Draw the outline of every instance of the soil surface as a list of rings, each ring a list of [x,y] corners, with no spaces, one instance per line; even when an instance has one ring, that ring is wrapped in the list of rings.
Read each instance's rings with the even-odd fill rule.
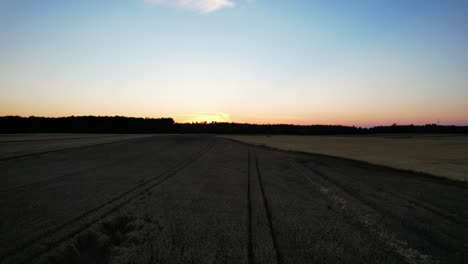
[[[468,184],[386,168],[344,159],[281,151],[239,143],[228,139],[202,135],[160,135],[44,152],[0,160],[0,263],[281,263],[468,263]]]

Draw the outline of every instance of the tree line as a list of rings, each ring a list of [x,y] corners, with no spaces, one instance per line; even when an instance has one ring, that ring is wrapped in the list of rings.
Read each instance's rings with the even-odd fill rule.
[[[435,124],[429,124],[420,126],[414,125],[402,125],[378,126],[370,128],[366,128],[353,126],[329,125],[299,125],[275,124],[220,123],[216,122],[210,123],[205,122],[199,123],[177,123],[171,118],[141,118],[118,116],[81,116],[59,117],[36,117],[4,116],[0,118],[0,133],[162,133],[225,134],[258,134],[275,135],[279,134],[300,135],[322,135],[345,134],[353,135],[366,134],[380,134],[389,133],[393,134],[416,133],[441,133],[468,134],[468,126],[443,126]]]
[[[175,122],[172,118],[138,118],[119,116],[77,116],[50,118],[51,117],[33,117],[5,116],[0,118],[0,133],[168,133],[172,132],[173,126]]]

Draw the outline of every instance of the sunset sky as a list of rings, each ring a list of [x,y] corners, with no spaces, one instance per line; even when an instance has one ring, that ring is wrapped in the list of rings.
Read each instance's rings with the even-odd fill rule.
[[[119,115],[145,117],[173,117],[177,122],[205,121],[311,124],[337,124],[367,126],[386,124],[419,124],[432,123],[468,125],[468,1],[458,0],[302,0],[30,0],[0,0],[0,115],[44,116],[95,115]]]

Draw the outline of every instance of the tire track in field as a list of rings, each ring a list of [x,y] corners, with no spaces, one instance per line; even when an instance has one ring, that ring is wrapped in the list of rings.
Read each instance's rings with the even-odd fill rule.
[[[440,234],[435,233],[431,230],[429,230],[414,222],[408,221],[400,215],[393,212],[382,207],[377,203],[371,199],[367,199],[366,194],[361,194],[360,192],[349,186],[340,182],[332,177],[328,176],[320,170],[311,168],[309,166],[305,166],[308,170],[312,172],[343,190],[349,195],[357,199],[382,215],[388,216],[398,221],[405,223],[404,228],[415,233],[424,238],[433,245],[434,245],[448,252],[452,253],[459,250],[457,246],[452,243],[448,243],[443,239],[441,238]],[[462,220],[457,219],[455,216],[445,214],[436,209],[432,209],[417,201],[412,202],[409,197],[386,190],[382,189],[380,192],[388,195],[394,198],[393,203],[401,205],[407,205],[414,207],[416,204],[416,208],[425,210],[442,218],[443,220],[458,224],[466,228],[467,224]],[[449,237],[454,240],[459,241],[460,239],[449,233],[444,233],[444,235]],[[360,180],[351,176],[356,181]],[[369,185],[368,188],[372,188]],[[332,169],[327,166],[325,167]],[[340,173],[344,172],[338,171]]]
[[[253,251],[252,230],[252,211],[251,190],[251,156],[250,149],[248,149],[247,152],[247,165],[248,163],[247,169],[248,167],[247,174],[247,240],[248,238],[247,244],[248,264],[252,264],[254,263],[253,256]]]
[[[390,247],[408,263],[413,264],[427,264],[438,263],[440,262],[432,257],[432,256],[424,254],[413,248],[408,247],[408,242],[395,238],[393,234],[388,232],[387,230],[383,230],[376,224],[375,217],[369,214],[369,213],[358,208],[359,213],[358,218],[359,222],[369,229],[377,232],[382,241]],[[346,195],[355,199],[359,202],[375,211],[382,217],[390,216],[392,218],[396,219],[396,216],[380,208],[372,202],[367,200],[361,195],[357,194],[342,184],[323,173],[317,170],[301,164],[296,161],[295,164],[299,167],[311,172],[328,184],[345,193]],[[305,178],[311,183],[319,188],[321,193],[334,202],[342,210],[350,210],[346,208],[348,201],[342,196],[338,194],[329,192],[331,191],[321,184],[316,182],[308,175],[304,174]],[[411,230],[416,232],[419,234],[416,230]]]
[[[451,221],[468,228],[468,218],[465,217],[454,212],[451,212],[444,208],[439,205],[428,203],[419,199],[410,196],[406,194],[398,193],[385,189],[380,189],[379,192],[381,193],[385,193],[394,197],[404,202],[404,203],[412,205],[416,207],[420,207],[437,215],[444,218],[451,220]],[[314,160],[315,163],[319,164],[324,167],[337,171],[339,173],[343,173],[342,171],[336,168],[332,168],[329,164],[321,161]],[[360,179],[350,174],[350,176],[346,176],[351,178],[356,181],[360,181]],[[372,189],[373,187],[369,185],[365,185]],[[366,169],[365,167],[361,169]]]
[[[102,164],[98,164],[98,165],[72,172],[57,176],[50,178],[45,179],[12,187],[7,189],[0,190],[0,195],[8,194],[14,192],[19,192],[30,187],[48,182],[53,182],[58,179],[69,177],[84,173],[91,171],[97,171],[95,170],[109,167],[114,166],[114,163],[120,162],[124,160],[128,162],[128,160],[134,160],[142,154],[138,153],[130,156],[123,157],[112,163]],[[159,148],[159,151],[163,151],[170,147],[171,143],[167,142]]]
[[[248,227],[249,245],[249,252],[252,252],[249,256],[249,263],[271,263],[282,264],[282,258],[278,248],[277,238],[274,229],[272,219],[271,209],[265,190],[263,180],[259,166],[259,162],[256,153],[249,150],[248,155],[248,177],[249,181],[248,186],[248,213],[250,222]],[[256,177],[252,177],[252,172],[258,176]]]
[[[267,198],[265,193],[263,181],[259,166],[258,158],[255,152],[254,153],[255,161],[255,165],[257,173],[260,188],[262,196],[263,204],[266,211],[268,223],[274,247],[276,258],[276,263],[280,264],[281,262],[282,264],[282,258],[279,251],[278,246],[277,238],[276,237],[273,226],[272,219],[271,209]]]
[[[62,138],[55,138],[30,140],[19,140],[1,141],[0,139],[0,144],[7,143],[21,143],[32,142],[36,142],[55,141],[69,140],[88,139],[93,139],[97,138],[110,137],[108,136],[93,136],[89,137],[80,137]]]
[[[468,229],[468,219],[462,216],[453,214],[440,207],[436,205],[426,203],[426,202],[415,199],[407,195],[403,194],[398,194],[391,191],[385,190],[380,191],[383,192],[394,197],[399,200],[403,202],[414,206],[415,207],[419,207],[423,209],[455,223],[463,226]]]
[[[48,230],[32,238],[20,245],[7,251],[4,255],[0,256],[0,263],[9,263],[9,261],[16,263],[28,263],[37,258],[45,254],[71,238],[87,229],[97,222],[101,219],[111,214],[153,188],[167,180],[197,160],[211,149],[216,143],[216,139],[214,139],[190,158],[180,163],[166,171],[152,178],[138,184],[134,187],[116,196],[104,203],[83,213],[76,217],[58,226]],[[56,240],[45,242],[46,238],[56,236]],[[39,249],[33,248],[42,241]],[[66,231],[67,228],[72,229],[71,231]],[[74,228],[73,225],[79,225]],[[80,224],[81,221],[85,222]]]
[[[389,194],[396,197],[407,201],[407,203],[412,204],[418,207],[424,208],[424,209],[447,219],[450,219],[451,221],[463,226],[468,229],[468,219],[465,217],[458,215],[453,214],[449,212],[438,206],[426,203],[426,202],[414,199],[406,195],[402,195],[398,194],[388,191],[389,192],[385,191]]]
[[[152,137],[136,137],[138,138],[133,138],[117,139],[113,141],[109,141],[98,143],[93,143],[88,145],[84,145],[71,147],[62,148],[49,150],[38,152],[23,154],[18,155],[14,156],[4,157],[0,158],[0,162],[5,161],[19,159],[31,157],[46,154],[58,152],[72,151],[84,149],[91,148],[108,144],[116,143],[133,140],[141,139],[146,138],[144,139],[150,138]]]

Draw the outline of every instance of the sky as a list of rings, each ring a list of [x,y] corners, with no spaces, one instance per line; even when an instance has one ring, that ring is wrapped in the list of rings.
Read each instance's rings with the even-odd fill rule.
[[[454,0],[197,0],[0,0],[0,115],[44,116],[97,115],[119,115],[141,117],[172,117],[178,122],[202,121],[304,124],[336,124],[366,126],[396,124],[422,124],[431,123],[468,125],[468,1]]]

